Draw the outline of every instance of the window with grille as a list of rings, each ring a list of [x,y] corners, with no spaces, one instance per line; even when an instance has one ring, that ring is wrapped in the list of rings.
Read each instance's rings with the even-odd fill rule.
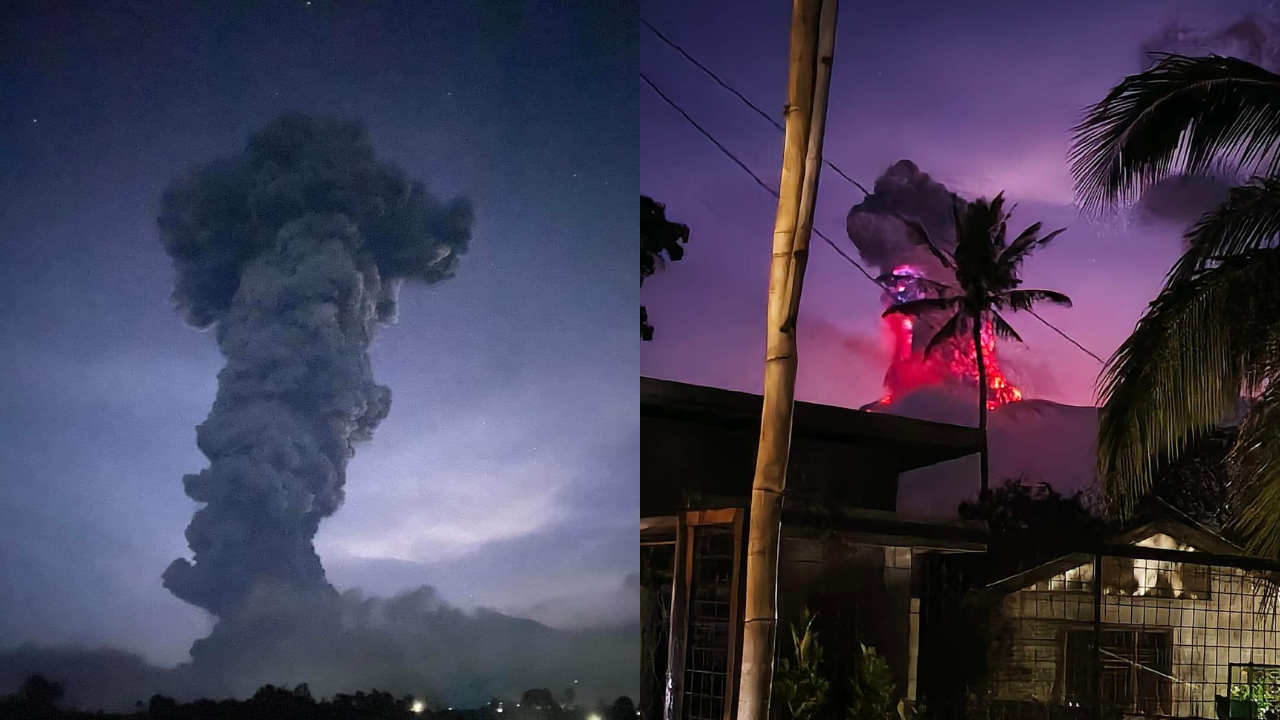
[[[727,678],[729,673],[730,625],[734,571],[736,564],[733,526],[706,525],[691,528],[693,548],[689,590],[688,636],[682,713],[684,720],[723,720],[725,713]]]
[[[1172,711],[1172,658],[1170,633],[1161,631],[1106,630],[1101,633],[1101,698],[1103,706],[1132,713],[1166,715]],[[1064,700],[1068,704],[1089,707],[1094,706],[1094,633],[1092,629],[1068,630],[1065,637]]]

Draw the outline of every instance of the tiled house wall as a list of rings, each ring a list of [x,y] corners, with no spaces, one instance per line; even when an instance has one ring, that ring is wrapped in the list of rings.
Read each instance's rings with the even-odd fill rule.
[[[1165,712],[1178,717],[1215,717],[1214,696],[1227,695],[1228,665],[1234,663],[1277,664],[1280,645],[1280,625],[1275,608],[1263,606],[1264,584],[1235,567],[1209,567],[1209,598],[1171,598],[1109,593],[1103,595],[1103,629],[1167,632],[1170,639],[1171,694],[1173,707]],[[1093,628],[1092,566],[1086,565],[1005,596],[1001,610],[1012,640],[1004,656],[996,659],[993,677],[995,698],[1003,700],[1033,700],[1052,703],[1064,703],[1066,631]]]

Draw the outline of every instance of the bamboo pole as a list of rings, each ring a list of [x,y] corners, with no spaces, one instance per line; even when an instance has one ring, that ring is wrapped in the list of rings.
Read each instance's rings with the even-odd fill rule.
[[[780,331],[792,336],[798,320],[799,306],[813,225],[817,191],[822,164],[822,154],[836,30],[838,0],[823,0],[820,22],[815,84],[798,220],[791,258],[792,267],[789,275],[787,292],[788,308]]]
[[[769,713],[775,649],[778,553],[781,531],[782,500],[789,454],[797,361],[795,328],[816,195],[831,57],[833,51],[837,0],[793,0],[785,141],[770,272],[764,387],[761,428],[750,510],[741,676],[737,720],[765,720]],[[825,51],[819,68],[817,45],[820,26]]]

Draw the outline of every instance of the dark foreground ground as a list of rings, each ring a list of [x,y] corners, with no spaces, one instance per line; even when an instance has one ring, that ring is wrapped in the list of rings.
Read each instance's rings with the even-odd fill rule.
[[[331,698],[314,699],[305,684],[293,690],[265,685],[251,698],[244,700],[200,700],[184,704],[157,694],[147,702],[139,701],[136,711],[129,713],[85,712],[58,707],[63,689],[60,684],[34,675],[16,693],[0,698],[0,720],[84,720],[90,718],[131,718],[139,720],[340,720],[360,719],[445,720],[636,720],[639,714],[631,698],[621,697],[611,704],[588,707],[575,706],[570,699],[555,698],[548,690],[528,690],[517,703],[495,699],[482,708],[471,710],[433,707],[410,696],[397,698],[386,692],[339,694]]]

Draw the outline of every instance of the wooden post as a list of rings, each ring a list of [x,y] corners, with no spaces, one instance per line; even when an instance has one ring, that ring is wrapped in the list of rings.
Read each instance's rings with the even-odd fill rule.
[[[1093,672],[1092,677],[1094,685],[1094,709],[1093,714],[1094,720],[1101,720],[1103,714],[1102,709],[1102,703],[1103,695],[1101,686],[1102,678],[1102,613],[1103,563],[1101,554],[1095,554],[1093,564],[1094,585],[1093,590],[1094,612],[1094,624],[1093,631],[1094,641]]]
[[[682,506],[677,522],[671,605],[669,617],[667,670],[664,685],[664,720],[680,720],[682,708],[686,642],[688,617],[687,580],[688,565],[687,558],[691,541],[685,513]]]
[[[745,586],[745,579],[746,509],[735,509],[732,521],[734,541],[734,561],[731,586],[727,661],[730,668],[740,667],[740,655],[742,642],[741,623],[742,612],[740,600]],[[734,702],[737,696],[737,674],[731,671],[726,676],[724,712],[721,720],[734,720],[736,713]]]
[[[741,675],[739,685],[737,720],[764,720],[768,716],[772,685],[775,648],[777,569],[783,497],[789,453],[797,362],[795,328],[817,188],[831,59],[834,46],[837,0],[793,0],[788,91],[783,161],[770,270],[764,386],[761,428],[750,509]],[[819,63],[818,43],[820,30],[824,49]]]

